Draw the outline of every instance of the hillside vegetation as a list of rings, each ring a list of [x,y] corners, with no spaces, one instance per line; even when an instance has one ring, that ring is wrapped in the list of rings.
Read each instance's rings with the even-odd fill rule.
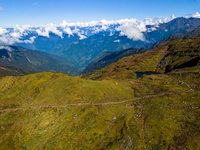
[[[91,73],[83,74],[82,77],[94,80],[101,80],[105,78],[110,77],[117,79],[122,79],[126,78],[131,79],[135,79],[136,77],[136,72],[152,72],[156,70],[156,67],[161,57],[160,56],[166,51],[168,46],[163,46],[165,47],[160,47],[155,50],[150,52],[146,52],[142,54],[136,54],[131,56],[125,57],[110,65],[106,67],[99,70],[96,70]]]
[[[48,150],[55,149],[94,149],[125,150],[134,149],[138,150],[147,149],[190,149],[192,150],[200,148],[200,72],[199,60],[194,66],[188,65],[194,59],[199,57],[200,37],[194,37],[196,38],[180,40],[178,39],[168,40],[145,53],[123,58],[105,68],[81,76],[85,78],[75,77],[60,73],[46,72],[14,77],[1,77],[0,83],[0,149],[44,149]],[[160,74],[144,75],[136,79],[136,72],[151,72],[160,72]]]
[[[107,66],[110,64],[114,63],[115,62],[124,57],[126,57],[132,55],[146,52],[147,50],[143,48],[129,48],[131,49],[121,50],[123,51],[110,52],[106,52],[101,54],[90,62],[87,66],[87,67],[82,73],[82,74],[90,72],[93,72],[94,70],[98,70]]]
[[[95,70],[94,72],[90,73],[83,74],[82,77],[85,78],[95,80],[101,80],[108,77],[114,78],[116,79],[125,78],[129,79],[136,78],[136,73],[139,72],[146,72],[165,73],[179,69],[179,71],[181,70],[185,70],[198,69],[200,66],[200,36],[199,36],[192,38],[181,39],[175,38],[177,39],[168,39],[165,41],[156,46],[152,49],[144,53],[130,56],[129,57],[125,57],[114,63],[106,67],[99,70]]]

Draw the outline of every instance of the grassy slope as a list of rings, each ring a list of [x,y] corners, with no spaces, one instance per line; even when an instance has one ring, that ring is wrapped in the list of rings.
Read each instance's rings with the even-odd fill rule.
[[[199,63],[200,57],[200,36],[196,36],[198,37],[183,39],[185,40],[176,39],[170,43],[170,47],[166,56],[169,60],[169,62],[167,66],[166,67],[166,72],[171,71],[175,69],[179,69],[183,68],[184,69],[188,69],[185,67],[189,67],[198,68],[200,67],[200,61]],[[192,68],[188,68],[189,70]]]
[[[1,122],[0,135],[0,149],[61,149],[65,148],[78,149],[115,149],[136,148],[140,149],[145,148],[162,148],[167,149],[169,145],[174,146],[182,140],[186,140],[180,144],[192,148],[199,147],[199,121],[198,114],[200,110],[198,101],[200,97],[196,91],[192,91],[185,85],[180,84],[176,77],[171,77],[167,75],[161,75],[143,76],[143,78],[124,81],[109,80],[97,81],[92,81],[57,73],[46,72],[18,77],[3,77],[0,81],[0,98],[1,114],[0,118]],[[199,84],[199,73],[192,78],[196,78]],[[173,139],[177,137],[178,142]],[[188,77],[184,76],[182,80]],[[191,87],[195,89],[196,85]],[[181,136],[180,141],[178,136]]]
[[[134,71],[155,71],[158,63],[165,55],[170,48],[166,46],[160,46],[156,50],[124,58],[115,63],[110,65],[104,70],[96,71],[96,76],[87,74],[87,77],[101,81],[88,80],[59,73],[46,72],[17,77],[4,77],[0,79],[0,111],[0,149],[104,149],[185,149],[196,149],[200,148],[200,116],[199,118],[200,110],[200,73],[200,68],[197,66],[190,69],[180,68],[176,71],[172,70],[169,74],[159,74],[146,76],[136,79]]]
[[[159,48],[154,51],[148,52],[146,52],[142,54],[136,54],[132,56],[126,57],[119,60],[117,62],[110,65],[106,67],[99,70],[95,70],[95,71],[91,73],[83,74],[82,77],[85,78],[95,80],[101,80],[105,78],[110,77],[118,79],[122,78],[136,78],[136,76],[135,72],[154,71],[156,70],[156,67],[161,55],[167,50],[167,46],[165,46],[160,48]]]
[[[123,51],[110,52],[106,52],[93,59],[88,65],[88,67],[84,70],[82,74],[90,72],[93,72],[94,70],[98,70],[107,66],[115,62],[124,57],[126,57],[132,55],[146,52],[147,50],[143,48],[129,48],[131,49],[121,50]]]

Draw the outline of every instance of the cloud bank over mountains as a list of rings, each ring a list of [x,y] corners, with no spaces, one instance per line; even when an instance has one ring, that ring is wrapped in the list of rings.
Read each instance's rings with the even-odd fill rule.
[[[61,24],[57,25],[52,23],[50,23],[40,26],[32,26],[28,25],[20,26],[16,25],[15,27],[11,28],[4,28],[0,27],[0,45],[11,45],[15,43],[33,43],[35,38],[37,38],[37,36],[42,36],[48,38],[49,38],[51,32],[52,33],[53,33],[61,38],[63,38],[63,34],[68,34],[68,37],[76,35],[78,35],[80,40],[84,39],[90,36],[100,32],[102,31],[106,31],[110,32],[110,36],[112,36],[115,32],[119,32],[121,36],[126,36],[134,41],[141,40],[141,41],[145,41],[144,32],[150,32],[154,31],[158,26],[159,28],[159,24],[168,22],[176,18],[175,15],[172,15],[171,18],[160,19],[156,18],[147,18],[143,20],[131,19],[124,19],[113,21],[102,20],[98,22],[99,21],[85,22],[69,23],[64,20]],[[192,15],[191,16],[191,17],[200,18],[200,13],[198,12]],[[184,17],[186,18],[190,17],[188,15]],[[147,27],[148,24],[148,29]]]
[[[196,12],[196,13],[191,16],[195,18],[200,18],[200,13],[198,12]]]

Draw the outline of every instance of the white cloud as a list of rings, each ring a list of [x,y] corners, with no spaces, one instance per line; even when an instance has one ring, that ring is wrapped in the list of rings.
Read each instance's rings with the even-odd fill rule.
[[[86,22],[69,23],[64,20],[61,24],[57,25],[51,23],[40,26],[32,26],[28,25],[20,26],[16,25],[13,29],[9,29],[1,28],[0,26],[0,43],[13,44],[16,42],[19,43],[32,43],[37,36],[31,37],[30,39],[22,41],[22,36],[28,35],[28,33],[33,32],[41,36],[49,37],[49,35],[51,32],[63,38],[63,33],[67,33],[69,37],[74,35],[74,33],[78,35],[80,40],[87,38],[87,36],[89,36],[93,35],[102,31],[106,31],[110,32],[110,36],[114,35],[116,31],[120,32],[120,35],[122,35],[126,36],[131,39],[136,41],[139,40],[145,41],[144,32],[151,32],[157,29],[161,23],[165,23],[170,21],[176,18],[174,14],[169,18],[160,19],[156,18],[147,18],[143,20],[131,19],[124,19],[113,21],[114,20],[109,21],[104,19],[100,21],[96,21]],[[196,13],[192,15],[188,15],[184,16],[187,18],[192,17],[200,18],[200,13],[196,11]],[[150,27],[145,27],[150,24]]]
[[[0,29],[0,35],[1,35],[8,32],[7,30],[2,28],[1,26]]]
[[[173,19],[178,18],[173,14],[171,17],[171,19]]]
[[[85,36],[80,34],[77,36],[81,37],[78,39],[82,40],[88,37]]]
[[[30,28],[32,28],[32,26],[28,25],[21,26],[17,25],[14,27],[14,32],[12,32],[11,31],[10,36],[18,38],[21,38],[23,36],[29,34],[25,32],[28,31],[32,31],[34,30]]]
[[[0,11],[3,11],[3,9],[0,5]]]
[[[5,49],[11,52],[12,51],[13,51],[11,47],[7,46],[0,46],[0,50],[3,49]]]
[[[49,32],[47,31],[42,31],[42,29],[37,29],[36,31],[38,34],[39,35],[47,37],[49,37]]]
[[[186,16],[185,14],[185,18],[187,18],[187,19],[193,16],[191,14],[187,14]]]
[[[131,26],[128,24],[124,24],[126,25],[123,25],[117,28],[118,31],[120,31],[120,35],[123,36],[127,36],[128,38],[133,40],[134,41],[139,41],[137,40],[145,41],[145,38],[143,34],[140,30],[140,29],[135,26]]]
[[[147,32],[151,32],[157,29],[155,28],[157,27],[150,27],[152,28],[148,28],[147,31]]]
[[[160,23],[168,22],[169,21],[173,19],[171,18],[172,19],[164,18],[166,19],[150,18],[146,18],[146,19],[139,21],[141,20],[133,19],[124,19],[113,21],[108,21],[104,19],[98,22],[97,21],[87,22],[81,22],[73,23],[75,22],[69,23],[64,20],[62,24],[61,24],[56,27],[61,27],[65,33],[69,34],[69,36],[75,34],[80,35],[87,35],[88,33],[89,30],[90,32],[90,33],[94,34],[98,33],[102,31],[109,31],[111,37],[115,32],[116,30],[120,32],[122,36],[123,35],[124,35],[134,40],[145,40],[145,39],[142,32],[151,32],[157,29],[155,28],[158,27]],[[147,29],[146,30],[146,25],[152,25],[152,27]],[[110,28],[111,26],[116,29],[114,31]],[[75,26],[75,28],[72,32],[72,27],[73,29]]]
[[[33,43],[35,38],[37,37],[34,36],[29,38],[31,39],[27,40],[23,40],[25,41],[21,40],[19,40],[21,39],[17,37],[4,34],[4,36],[3,34],[0,38],[0,45],[13,45],[15,43]]]
[[[29,40],[25,40],[21,42],[23,43],[29,43],[29,44],[33,43],[36,37],[34,35],[32,38],[31,36]]]
[[[45,36],[49,38],[49,33],[51,32],[61,37],[62,39],[63,37],[62,36],[62,32],[58,30],[56,25],[52,23],[48,24],[46,24],[42,26],[38,29],[36,31],[38,34],[39,35]]]
[[[112,41],[114,42],[118,42],[119,44],[120,40],[119,39],[117,40]]]
[[[112,32],[110,32],[109,36],[113,36],[115,34]]]
[[[200,18],[200,13],[198,12],[196,12],[196,13],[191,16],[195,18]]]
[[[72,30],[68,27],[67,27],[62,30],[69,35],[67,36],[70,37],[70,35],[74,35],[73,34]]]
[[[5,35],[5,34],[1,36],[0,39],[0,44],[3,45],[11,45],[15,43],[15,42],[19,42],[20,44],[20,40],[18,38],[9,36],[10,35]]]
[[[108,29],[108,26],[103,25],[101,29],[102,30],[106,31],[104,30]]]
[[[81,34],[84,34],[84,31],[79,31],[81,30],[75,27],[75,29],[71,31],[73,36],[73,34],[77,34],[78,35],[80,40],[82,40],[88,37],[84,35]]]
[[[14,37],[19,38],[21,37],[21,33],[17,32],[12,32],[14,33],[10,33],[10,36]]]

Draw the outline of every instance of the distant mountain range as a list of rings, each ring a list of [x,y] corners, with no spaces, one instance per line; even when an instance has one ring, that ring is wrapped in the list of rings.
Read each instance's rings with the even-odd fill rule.
[[[96,34],[92,34],[84,39],[80,40],[78,34],[71,35],[67,34],[63,34],[62,38],[54,33],[49,33],[49,37],[39,36],[36,37],[33,43],[16,43],[16,45],[20,45],[24,47],[32,49],[41,50],[45,52],[52,53],[64,57],[69,61],[74,63],[79,67],[80,71],[84,69],[91,60],[95,58],[103,52],[111,52],[128,49],[129,48],[137,48],[141,47],[152,48],[159,41],[168,37],[172,34],[177,33],[185,33],[194,30],[200,26],[200,18],[186,18],[180,17],[182,18],[177,18],[170,21],[166,23],[161,23],[156,26],[154,25],[146,25],[146,31],[141,33],[144,39],[144,40],[139,38],[135,40],[126,35],[121,35],[122,31],[118,31],[113,29],[118,29],[113,26],[108,26],[109,29],[103,30]],[[28,38],[32,36],[30,33],[23,38]],[[130,32],[135,29],[130,28]],[[86,32],[87,28],[83,30]]]
[[[64,58],[54,55],[39,51],[26,49],[19,46],[8,46],[4,47],[1,47],[0,52],[0,64],[10,66],[14,66],[28,69],[34,72],[52,71],[55,72],[61,72],[72,75],[77,75],[76,68],[76,66],[69,62],[64,59]]]
[[[147,51],[147,49],[143,48],[129,48],[131,49],[121,50],[123,51],[109,52],[105,52],[101,54],[97,57],[91,61],[90,62],[86,68],[82,73],[84,74],[85,73],[93,72],[94,70],[98,70],[107,66],[110,64],[111,64],[124,57],[125,57],[136,54],[143,53]]]
[[[181,38],[199,35],[200,31],[193,31],[200,27],[200,18],[188,18],[180,17],[169,20],[147,19],[143,21],[133,20],[124,20],[113,22],[106,21],[87,23],[83,24],[79,23],[75,24],[71,24],[64,22],[61,25],[57,26],[53,24],[49,24],[39,27],[33,27],[27,26],[11,28],[7,28],[4,34],[0,35],[0,44],[5,45],[5,41],[10,44],[17,46],[21,46],[27,49],[38,50],[48,53],[57,55],[60,61],[61,56],[63,61],[68,63],[65,71],[64,66],[60,67],[64,69],[58,70],[65,73],[74,74],[78,74],[83,73],[85,69],[89,71],[87,67],[91,67],[91,64],[95,64],[94,63],[95,58],[99,59],[98,55],[105,55],[105,52],[114,52],[124,50],[131,48],[139,48],[143,47],[149,49],[163,41],[168,38],[173,37],[177,37]],[[48,69],[51,70],[57,71],[58,67]],[[45,69],[38,69],[41,71],[48,71]],[[194,32],[193,34],[189,33],[187,36],[187,32]],[[145,51],[138,51],[135,53],[140,53]],[[71,68],[75,67],[75,69]],[[34,71],[34,69],[30,69]]]
[[[130,49],[123,50],[121,51],[113,52],[109,52],[101,53],[98,57],[94,58],[90,63],[89,62],[86,68],[82,73],[87,73],[91,72],[95,70],[98,70],[107,66],[110,64],[115,62],[124,57],[125,57],[136,54],[143,53],[147,51],[148,51],[148,49],[140,48],[132,48]],[[164,43],[165,40],[169,38],[179,38],[181,39],[194,37],[200,35],[200,27],[192,31],[184,33],[174,33],[162,40],[156,43],[156,44],[158,44],[162,42]],[[152,47],[155,43],[152,43],[151,45]]]

